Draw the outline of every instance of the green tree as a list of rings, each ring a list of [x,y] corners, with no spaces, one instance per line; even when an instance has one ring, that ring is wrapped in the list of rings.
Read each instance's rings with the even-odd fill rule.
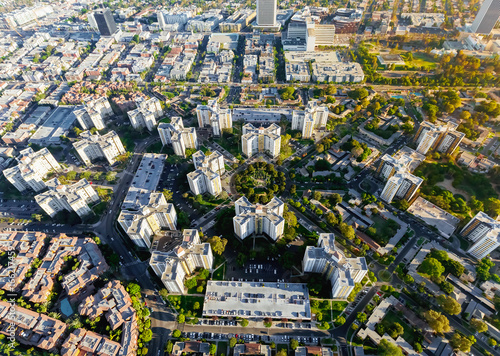
[[[403,356],[402,349],[397,346],[389,341],[385,339],[382,339],[379,344],[377,350],[377,354],[381,356]]]
[[[219,236],[214,236],[208,240],[214,253],[221,255],[225,250],[228,240],[224,238],[221,239]]]
[[[457,332],[455,332],[455,333],[450,340],[450,343],[454,350],[458,350],[467,353],[469,353],[471,348],[475,341],[475,337],[472,341],[471,338],[469,338],[462,335]]]
[[[181,323],[185,323],[185,315],[183,314],[179,314],[177,317],[177,322],[183,324]]]
[[[234,348],[237,342],[237,339],[235,337],[231,337],[233,338],[230,338],[229,343],[230,348]]]
[[[482,333],[487,331],[488,329],[488,327],[486,323],[479,319],[475,318],[470,321],[470,324],[477,332]]]
[[[240,320],[240,324],[243,328],[244,327],[248,326],[249,323],[247,319],[242,319]]]
[[[419,268],[419,271],[423,273],[427,274],[435,278],[439,278],[441,275],[445,270],[445,269],[441,263],[436,259],[431,257],[432,258],[426,258],[422,263]]]
[[[397,339],[398,336],[403,335],[404,331],[404,330],[403,326],[399,323],[395,322],[389,329],[389,334],[393,339]]]
[[[433,310],[427,310],[423,315],[426,321],[427,321],[429,325],[435,332],[440,334],[445,333],[450,331],[449,321],[445,316],[438,312]]]
[[[217,348],[216,344],[210,344],[209,351],[210,355],[215,355],[217,350]]]
[[[176,329],[172,332],[172,336],[175,338],[179,338],[181,335],[181,331],[177,329]]]
[[[290,339],[290,346],[292,350],[296,350],[298,348],[299,344],[298,340],[294,339]]]
[[[350,240],[353,240],[355,237],[355,232],[353,228],[349,225],[346,223],[342,222],[339,226],[340,231],[343,236]]]
[[[173,192],[169,190],[165,189],[162,191],[163,195],[167,201],[170,201],[171,200],[173,196]]]
[[[494,263],[487,257],[483,257],[485,258],[481,259],[476,267],[476,270],[477,276],[480,280],[485,281],[489,280],[491,276],[490,271],[491,268],[494,267]]]
[[[344,316],[339,316],[335,321],[335,325],[340,326],[344,324],[345,324],[346,320]]]
[[[193,309],[196,310],[200,309],[200,304],[199,302],[195,302],[193,306]]]
[[[338,219],[337,218],[333,212],[328,212],[325,217],[327,222],[328,223],[332,225],[336,225],[338,223]]]
[[[367,316],[366,314],[362,312],[358,312],[356,318],[361,324],[364,324],[367,320]]]
[[[277,351],[276,356],[287,356],[287,351],[284,349],[279,349],[281,350]]]
[[[456,315],[460,314],[461,310],[461,307],[459,303],[454,299],[450,296],[440,295],[437,299],[438,304],[442,307],[445,312],[451,315]]]

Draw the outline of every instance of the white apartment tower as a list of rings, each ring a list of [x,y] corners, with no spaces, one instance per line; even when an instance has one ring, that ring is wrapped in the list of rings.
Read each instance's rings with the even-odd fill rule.
[[[85,101],[84,108],[73,111],[80,125],[84,130],[88,130],[93,127],[95,127],[99,130],[105,129],[104,119],[113,115],[113,112],[109,102],[106,97],[100,97],[102,98],[87,100]]]
[[[277,4],[277,0],[257,0],[257,25],[260,27],[276,27]]]
[[[47,186],[49,190],[35,196],[35,200],[39,205],[49,216],[53,217],[59,212],[63,210],[72,211],[76,212],[80,218],[83,218],[91,213],[92,211],[89,205],[99,202],[100,198],[93,188],[85,178],[72,185],[62,185],[55,177],[47,182]]]
[[[30,189],[36,192],[40,191],[46,188],[46,184],[43,180],[50,171],[61,172],[62,168],[55,159],[47,148],[43,148],[36,152],[30,147],[29,147],[21,151],[17,158],[18,164],[19,165],[3,170],[3,173],[7,180],[15,186],[20,192]]]
[[[246,197],[240,197],[235,203],[235,207],[236,215],[233,220],[234,231],[237,237],[243,240],[251,235],[262,235],[264,234],[270,237],[273,241],[277,241],[283,234],[285,221],[283,217],[284,203],[279,199],[275,197],[266,205],[254,204],[250,203]]]
[[[465,134],[456,130],[458,125],[449,121],[444,125],[438,126],[424,120],[419,126],[414,138],[417,147],[416,152],[426,155],[429,150],[434,150],[446,154],[451,154],[461,142]]]
[[[172,203],[167,203],[163,193],[159,193],[146,191],[139,191],[137,194],[137,200],[145,203],[136,210],[122,210],[118,218],[118,222],[123,229],[135,244],[140,247],[145,248],[151,247],[151,238],[155,235],[160,233],[162,229],[171,230],[176,230],[177,217],[175,209]]]
[[[474,243],[468,250],[468,253],[477,259],[481,259],[490,254],[494,250],[500,246],[500,222],[492,218],[483,212],[478,212],[474,218],[461,230],[461,235]]]
[[[102,136],[97,132],[93,136],[89,131],[85,131],[80,134],[80,141],[73,143],[73,146],[81,159],[85,165],[90,165],[92,161],[96,159],[105,158],[110,165],[113,165],[116,161],[116,157],[126,153],[125,149],[118,135],[114,130]]]
[[[281,143],[281,135],[280,137],[281,127],[273,123],[266,128],[263,127],[257,128],[250,124],[243,125],[242,136],[242,151],[247,157],[251,157],[255,154],[260,153],[266,153],[275,159],[280,153]]]
[[[141,99],[136,101],[137,108],[127,113],[133,127],[135,129],[147,128],[151,132],[157,124],[157,120],[163,115],[163,111],[159,99],[155,97],[146,100],[141,98]]]
[[[471,27],[472,32],[479,34],[489,35],[494,28],[500,17],[500,0],[484,0],[481,6]]]
[[[207,105],[197,105],[196,111],[198,122],[199,128],[208,126],[212,127],[214,137],[215,136],[221,136],[223,130],[232,128],[232,114],[230,109],[224,109],[220,108],[216,99],[213,99],[208,101]]]
[[[354,288],[356,283],[360,283],[367,273],[368,269],[366,261],[364,257],[358,258],[346,258],[341,251],[338,251],[335,246],[335,237],[333,233],[322,233],[319,237],[317,247],[307,246],[302,263],[304,272],[317,273],[321,273],[326,279],[330,280],[332,287],[332,298],[347,299]]]
[[[170,123],[160,123],[158,126],[158,130],[162,144],[164,145],[171,144],[173,148],[175,154],[179,156],[186,157],[185,151],[187,147],[188,148],[194,149],[198,148],[198,143],[196,131],[194,127],[185,128],[183,124],[182,118],[178,117],[172,117]]]
[[[162,281],[169,293],[185,294],[187,291],[184,284],[185,277],[190,276],[197,268],[212,269],[213,261],[213,256],[211,247],[209,243],[202,243],[197,230],[191,229],[187,229],[182,232],[178,231],[169,231],[163,236],[154,239],[152,246],[152,254],[150,260],[150,265],[156,274]],[[171,241],[177,242],[176,246],[172,247]]]
[[[191,192],[195,195],[202,194],[206,192],[214,196],[219,195],[222,191],[221,181],[220,177],[225,173],[224,160],[222,154],[216,151],[206,155],[200,150],[193,155],[193,160],[196,170],[188,174],[187,177]]]
[[[316,101],[310,101],[304,111],[300,111],[294,110],[292,116],[292,130],[299,130],[302,134],[302,138],[307,139],[311,138],[314,130],[319,129],[325,128],[328,120],[329,111],[326,106],[319,106]]]

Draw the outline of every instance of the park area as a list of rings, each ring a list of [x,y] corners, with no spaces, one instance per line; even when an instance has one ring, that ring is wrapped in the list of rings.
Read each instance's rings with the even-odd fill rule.
[[[401,335],[407,342],[413,345],[415,341],[415,334],[412,327],[411,327],[405,322],[392,310],[389,310],[379,325],[377,325],[376,329],[379,334],[384,335],[380,331],[386,332],[393,337],[401,333],[401,329],[397,330],[398,328],[395,324],[397,323],[402,326],[403,332]]]
[[[385,220],[379,215],[374,215],[370,218],[374,221],[374,225],[366,230],[366,234],[376,241],[380,246],[385,246],[388,242],[396,233],[401,226],[395,221],[391,219]]]

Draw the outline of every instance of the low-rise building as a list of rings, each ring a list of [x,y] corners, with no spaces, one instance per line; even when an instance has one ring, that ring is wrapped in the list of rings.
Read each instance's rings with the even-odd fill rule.
[[[233,356],[259,355],[266,356],[271,356],[271,347],[268,345],[266,345],[258,343],[246,343],[242,344],[236,344],[233,350]],[[306,356],[308,355],[304,355],[302,356]]]
[[[254,204],[250,203],[247,198],[243,196],[235,202],[235,209],[236,215],[233,219],[234,232],[237,237],[242,240],[254,234],[257,235],[266,235],[273,241],[277,241],[283,234],[285,221],[283,217],[284,203],[279,199],[275,197],[266,205]]]
[[[356,283],[360,283],[368,271],[368,266],[364,257],[358,258],[347,258],[335,247],[335,236],[331,233],[322,233],[319,238],[317,247],[307,246],[302,263],[304,272],[321,273],[331,282],[332,288],[332,298],[347,299],[354,288]]]
[[[49,216],[54,217],[59,211],[66,210],[70,212],[74,211],[81,219],[92,213],[92,209],[88,206],[99,202],[100,198],[93,188],[86,179],[82,179],[72,185],[62,185],[56,177],[46,182],[46,185],[49,189],[45,192],[39,194],[35,196],[35,199],[38,204]]]
[[[113,341],[106,337],[97,333],[80,328],[78,328],[71,333],[64,342],[62,346],[60,356],[72,356],[82,354],[89,354],[107,356],[112,356],[125,355],[119,352],[121,348],[120,343]]]
[[[260,153],[266,153],[273,158],[275,158],[280,154],[281,144],[281,127],[273,123],[269,126],[265,128],[263,127],[257,128],[249,123],[243,126],[241,140],[242,138],[242,151],[247,157],[251,157],[255,154]]]
[[[116,161],[116,157],[126,153],[125,149],[118,135],[115,131],[111,131],[102,136],[97,132],[93,135],[88,131],[84,131],[79,136],[80,140],[74,143],[73,146],[84,164],[90,165],[93,160],[105,158],[110,165],[113,165]]]
[[[197,268],[212,269],[213,261],[213,256],[211,247],[209,243],[202,243],[197,230],[191,229],[186,229],[182,232],[178,231],[170,231],[165,234],[154,239],[151,247],[152,253],[150,260],[150,265],[156,274],[162,281],[169,293],[176,293],[185,294],[187,291],[184,284],[184,279],[192,274]]]
[[[134,129],[146,128],[151,132],[157,123],[157,119],[161,117],[163,113],[159,99],[154,97],[146,100],[142,99],[142,98],[136,101],[137,108],[127,113],[128,116]]]
[[[102,97],[95,99],[90,98],[85,101],[84,108],[74,111],[74,115],[75,115],[80,125],[84,130],[88,130],[93,127],[95,127],[99,130],[105,129],[104,119],[109,117],[113,115],[113,111],[109,102],[106,97]]]
[[[186,153],[185,152],[187,148],[192,149],[198,148],[198,143],[196,129],[192,127],[185,128],[181,117],[172,117],[170,123],[160,123],[158,126],[158,130],[162,144],[164,145],[171,144],[176,155],[186,157]]]
[[[46,186],[43,180],[50,171],[61,172],[62,168],[47,148],[43,148],[36,152],[30,147],[20,151],[20,155],[17,157],[18,165],[2,171],[7,180],[15,186],[20,192],[30,189],[36,192],[43,190]]]
[[[182,341],[184,342],[177,341],[173,346],[171,355],[177,356],[186,355],[210,356],[210,345],[208,342],[192,341]]]

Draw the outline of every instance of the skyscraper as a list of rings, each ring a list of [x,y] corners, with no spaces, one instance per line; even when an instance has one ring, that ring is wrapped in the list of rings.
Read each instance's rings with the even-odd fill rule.
[[[484,0],[483,4],[478,12],[474,21],[471,27],[473,33],[484,34],[488,35],[493,29],[496,23],[500,17],[500,0]]]
[[[102,9],[94,11],[92,15],[94,19],[94,21],[97,25],[99,32],[102,36],[111,36],[117,31],[117,27],[111,12],[107,7],[106,9]]]
[[[272,27],[276,26],[277,2],[277,0],[257,0],[257,26]]]

